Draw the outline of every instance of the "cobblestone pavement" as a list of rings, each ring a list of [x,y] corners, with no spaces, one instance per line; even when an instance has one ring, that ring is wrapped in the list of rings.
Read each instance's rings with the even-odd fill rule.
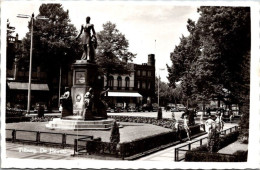
[[[142,161],[174,161],[175,153],[175,148],[185,145],[191,142],[193,142],[199,139],[203,138],[207,136],[207,134],[200,136],[191,140],[192,141],[187,141],[182,143],[168,148],[157,152],[147,156],[143,157],[137,160]],[[233,127],[237,125],[238,124],[232,123],[234,124],[229,123],[225,123],[224,130]],[[191,144],[191,149],[194,148],[198,147],[201,144],[198,142]],[[185,152],[180,152],[179,154],[179,158],[184,157]],[[205,144],[207,141],[208,140],[203,140],[202,144]],[[184,149],[189,149],[187,148],[181,148]]]

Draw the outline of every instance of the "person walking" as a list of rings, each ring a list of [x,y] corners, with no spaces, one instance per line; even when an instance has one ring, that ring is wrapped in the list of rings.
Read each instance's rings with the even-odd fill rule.
[[[178,122],[177,120],[175,123],[174,129],[175,127],[176,134],[180,142],[183,142],[181,134],[181,127],[179,123]]]
[[[211,116],[206,120],[205,124],[205,128],[207,133],[209,134],[212,128],[212,124],[216,122],[214,121],[212,116]]]
[[[205,133],[205,126],[203,118],[203,113],[202,111],[200,118],[200,126],[203,130]]]
[[[187,117],[187,115],[185,115],[184,118],[184,124],[183,125],[186,132],[187,136],[190,142],[191,139],[190,138],[190,130],[188,126]]]

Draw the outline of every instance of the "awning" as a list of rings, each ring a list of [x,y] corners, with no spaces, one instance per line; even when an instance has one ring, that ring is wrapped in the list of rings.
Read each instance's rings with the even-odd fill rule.
[[[137,92],[108,92],[108,97],[142,97],[142,95],[141,95]]]
[[[15,90],[28,90],[28,83],[20,82],[9,82],[7,83],[9,88]],[[31,86],[31,90],[45,91],[49,91],[49,88],[47,84],[38,84],[32,83]]]

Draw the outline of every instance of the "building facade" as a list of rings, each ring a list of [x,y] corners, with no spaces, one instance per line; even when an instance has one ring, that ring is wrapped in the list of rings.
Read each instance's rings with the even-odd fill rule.
[[[154,54],[150,54],[149,56],[148,54],[148,62],[146,63],[141,64],[127,63],[130,69],[130,73],[128,74],[114,74],[110,76],[109,75],[108,82],[106,76],[104,79],[104,83],[105,87],[109,87],[108,97],[109,99],[109,105],[112,107],[117,105],[118,104],[123,104],[125,108],[126,107],[130,104],[134,104],[138,106],[147,103],[151,103],[155,102],[155,56]]]

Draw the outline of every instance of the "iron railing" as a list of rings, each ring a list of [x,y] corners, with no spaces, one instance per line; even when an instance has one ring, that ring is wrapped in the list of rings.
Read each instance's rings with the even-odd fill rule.
[[[92,138],[93,140],[93,136],[84,135],[72,134],[61,133],[49,132],[44,132],[28,130],[22,130],[10,129],[6,129],[7,133],[6,138],[7,141],[18,142],[33,144],[40,145],[38,144],[49,145],[56,145],[62,147],[62,148],[67,147],[73,147],[74,145],[73,141],[74,141],[75,137],[76,139],[80,137],[83,138]],[[8,132],[11,132],[9,136],[8,133]],[[45,138],[44,135],[47,135]],[[27,132],[27,136],[26,134]]]
[[[208,136],[207,136],[205,137],[204,137],[189,143],[185,145],[183,145],[179,147],[175,148],[175,157],[174,159],[176,162],[181,161],[185,159],[185,154],[186,152],[191,150],[192,149],[192,145],[196,144],[194,143],[198,143],[200,144],[195,146],[197,147],[200,146],[204,143],[202,142],[208,139]],[[238,128],[238,126],[234,126],[234,127],[229,128],[225,130],[221,131],[221,133],[225,135],[232,132],[234,130],[236,131]],[[182,154],[182,156],[180,156],[180,152],[184,152]],[[181,149],[184,148],[187,147],[187,149]]]

